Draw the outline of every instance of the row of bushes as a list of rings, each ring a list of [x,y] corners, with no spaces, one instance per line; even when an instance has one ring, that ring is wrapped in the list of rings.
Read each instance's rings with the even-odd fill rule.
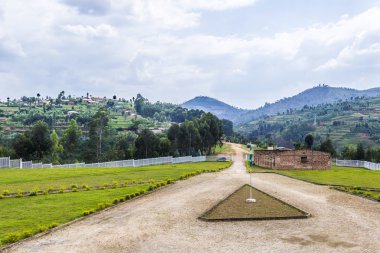
[[[67,188],[68,187],[63,187],[63,186],[58,189],[50,188],[47,190],[42,191],[37,188],[37,187],[32,190],[28,192],[25,192],[19,189],[16,193],[12,193],[7,189],[3,190],[3,194],[0,194],[0,199],[3,199],[5,197],[14,197],[18,198],[22,197],[31,196],[43,195],[52,194],[63,193],[83,191],[96,190],[100,190],[117,188],[128,187],[132,185],[139,184],[153,183],[157,181],[152,179],[146,181],[140,180],[127,181],[124,183],[119,184],[118,181],[114,181],[110,184],[106,183],[102,186],[93,186],[91,187],[86,184],[83,184],[79,187],[78,185],[74,184]]]
[[[373,200],[380,201],[380,189],[378,190],[364,188],[360,187],[344,186],[336,186],[335,189],[343,191],[356,195],[363,197],[369,198]]]
[[[57,222],[53,222],[49,225],[38,225],[38,227],[36,229],[32,230],[28,230],[21,232],[14,232],[7,234],[3,240],[0,242],[3,244],[8,244],[13,243],[20,240],[33,236],[35,234],[43,232],[56,227],[59,225]]]
[[[87,210],[83,211],[83,216],[87,216],[88,215],[104,209],[109,207],[134,198],[138,196],[142,195],[149,191],[152,191],[156,189],[168,185],[166,184],[171,184],[173,181],[170,179],[165,180],[167,181],[163,181],[150,186],[145,190],[141,190],[137,192],[129,194],[128,194],[124,197],[120,198],[116,198],[111,202],[113,203],[99,203],[96,209]]]

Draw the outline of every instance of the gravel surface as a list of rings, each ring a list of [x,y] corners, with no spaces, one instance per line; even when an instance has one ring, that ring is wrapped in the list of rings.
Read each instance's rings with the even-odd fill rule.
[[[297,220],[215,222],[204,222],[196,218],[244,184],[249,182],[249,176],[245,171],[242,150],[235,144],[235,162],[232,167],[222,172],[201,175],[185,180],[141,198],[124,203],[112,209],[94,215],[46,235],[21,242],[4,251],[7,252],[149,252],[312,252],[380,252],[380,204],[372,201],[301,181],[274,174],[253,174],[253,186],[311,214],[312,218]]]

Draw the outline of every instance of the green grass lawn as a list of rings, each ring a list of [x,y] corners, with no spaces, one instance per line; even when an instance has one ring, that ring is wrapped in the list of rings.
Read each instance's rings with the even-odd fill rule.
[[[332,166],[332,170],[304,170],[300,171],[294,170],[272,170],[275,172],[285,175],[304,180],[316,183],[327,185],[335,185],[352,186],[359,187],[380,188],[380,171],[376,171],[359,168],[342,167],[338,166]]]
[[[253,172],[273,172],[314,183],[333,186],[338,186],[337,189],[357,195],[368,197],[372,199],[380,201],[380,171],[369,170],[361,168],[343,167],[333,165],[331,170],[275,170],[263,168],[256,166],[253,168]],[[247,164],[246,164],[248,172],[252,171]]]
[[[137,192],[141,190],[147,190],[148,185],[139,185],[130,187],[118,189],[100,190],[96,190],[88,192],[79,192],[59,194],[47,195],[33,197],[15,198],[4,199],[0,200],[0,240],[2,244],[6,244],[5,239],[14,234],[21,235],[27,232],[33,234],[37,233],[40,227],[47,227],[53,223],[63,224],[82,216],[85,210],[97,209],[98,203],[107,203],[111,204],[115,198],[120,199],[128,194]]]
[[[234,151],[231,144],[225,143],[221,146],[217,145],[214,150],[214,154],[216,155],[221,154],[233,154],[234,152]]]
[[[133,167],[113,168],[76,168],[30,169],[0,169],[0,195],[5,189],[12,193],[19,190],[26,191],[30,191],[37,187],[40,190],[48,190],[49,188],[58,189],[62,187],[69,188],[73,185],[80,185],[86,184],[89,186],[102,186],[105,184],[111,185],[114,180],[120,183],[127,181],[137,180],[147,181],[151,179],[157,181],[167,179],[177,179],[181,174],[206,169],[213,169],[217,167],[224,166],[224,164],[219,162],[204,162],[200,163],[176,164],[159,165],[134,168]]]
[[[146,191],[153,187],[159,187],[157,184],[143,184],[126,186],[121,188],[97,190],[84,191],[23,197],[18,198],[0,197],[0,245],[5,245],[46,230],[50,227],[57,226],[51,224],[63,224],[82,216],[86,210],[93,212],[99,210],[116,203],[121,199],[125,200],[126,195],[142,191]],[[57,169],[1,169],[0,185],[1,189],[20,189],[18,188],[30,189],[34,187],[41,189],[51,186],[56,186],[77,184],[84,183],[91,185],[101,185],[105,182],[111,184],[113,180],[134,180],[149,181],[150,179],[159,180],[170,179],[174,180],[179,179],[184,179],[190,176],[195,175],[203,171],[218,171],[230,166],[232,162],[204,162],[200,163],[194,163],[170,165],[162,165],[132,168],[101,168]],[[167,183],[161,183],[161,187]]]

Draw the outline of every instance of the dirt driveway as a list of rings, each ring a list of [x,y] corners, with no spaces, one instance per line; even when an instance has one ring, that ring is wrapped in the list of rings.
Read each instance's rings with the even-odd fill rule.
[[[224,172],[200,175],[181,182],[139,199],[124,203],[113,209],[95,215],[44,236],[23,242],[7,250],[7,252],[152,252],[296,252],[380,252],[380,204],[364,199],[319,186],[273,174],[255,174],[253,181],[254,186],[312,214],[312,218],[300,220],[268,221],[206,222],[197,219],[202,213],[243,184],[249,182],[249,175],[245,173],[241,149],[237,146],[233,146],[236,152],[234,165]]]

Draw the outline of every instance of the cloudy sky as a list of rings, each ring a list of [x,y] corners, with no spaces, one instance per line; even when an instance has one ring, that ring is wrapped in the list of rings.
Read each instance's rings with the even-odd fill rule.
[[[22,95],[33,96],[38,92],[45,96],[56,96],[62,89],[68,94],[83,95],[87,92],[96,96],[116,96],[129,98],[139,93],[153,101],[163,101],[180,103],[198,95],[211,96],[239,107],[252,108],[290,96],[321,83],[362,89],[380,86],[380,1],[365,0],[158,0],[0,0],[0,97],[4,102],[5,97],[18,98]]]

